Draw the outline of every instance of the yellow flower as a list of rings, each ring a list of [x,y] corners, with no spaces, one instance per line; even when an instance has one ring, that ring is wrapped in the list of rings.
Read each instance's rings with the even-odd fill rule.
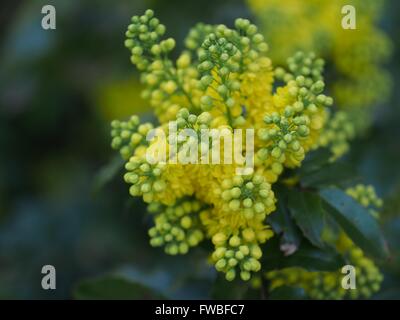
[[[175,63],[167,57],[176,44],[172,39],[160,40],[166,28],[155,19],[151,10],[140,17],[132,17],[132,23],[128,28],[126,45],[132,53],[132,61],[142,73],[141,81],[147,86],[142,95],[150,101],[160,122],[155,132],[166,133],[150,141],[145,139],[152,128],[149,124],[141,125],[136,117],[126,122],[113,122],[113,146],[127,159],[125,179],[130,186],[131,196],[141,196],[149,205],[149,209],[163,207],[154,218],[155,226],[149,230],[152,246],[163,246],[168,254],[185,253],[203,239],[204,234],[216,247],[210,258],[218,271],[224,272],[227,280],[232,280],[237,276],[249,281],[253,273],[261,269],[261,245],[274,235],[266,220],[267,216],[275,211],[276,199],[271,184],[276,182],[285,169],[299,166],[308,151],[316,146],[327,119],[327,108],[332,105],[332,98],[324,95],[323,62],[312,53],[299,52],[288,59],[288,69],[274,69],[267,53],[268,46],[255,26],[245,19],[236,19],[234,30],[222,25],[214,26],[198,25],[190,33],[186,43],[189,50],[182,53]],[[237,129],[255,129],[255,145],[248,148],[246,139],[242,139],[242,155],[254,146],[254,166],[241,175],[237,175],[237,169],[242,168],[244,163],[227,163],[223,155],[219,164],[213,163],[210,153],[207,162],[201,162],[205,153],[204,147],[215,152],[215,148],[202,141],[204,129],[231,134]],[[194,150],[194,158],[184,164],[178,160],[190,150]],[[219,149],[221,155],[231,152],[223,136]],[[160,150],[166,155],[161,161],[149,161],[156,159]],[[170,123],[176,126],[176,133],[170,127]],[[283,81],[276,88],[274,81]],[[186,130],[191,130],[192,135],[185,135]],[[181,214],[188,206],[187,215]],[[164,140],[170,134],[174,138]],[[241,144],[237,142],[232,149]]]

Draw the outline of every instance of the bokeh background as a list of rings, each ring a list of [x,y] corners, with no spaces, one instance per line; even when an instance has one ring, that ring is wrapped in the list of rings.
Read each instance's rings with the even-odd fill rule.
[[[253,18],[243,0],[207,0],[199,1],[177,0],[140,0],[8,1],[1,2],[0,19],[0,298],[31,299],[67,299],[77,297],[76,289],[81,281],[111,273],[118,274],[170,298],[200,298],[239,297],[240,288],[231,292],[206,262],[206,250],[198,249],[184,257],[170,257],[149,246],[145,225],[149,223],[141,200],[128,197],[128,189],[122,179],[122,164],[117,154],[110,149],[109,122],[115,118],[123,118],[133,113],[140,113],[151,120],[151,111],[140,95],[141,87],[138,74],[129,61],[129,53],[124,46],[124,33],[132,15],[141,13],[151,7],[167,27],[168,35],[177,39],[178,51],[190,27],[198,22],[231,24],[236,17]],[[385,278],[383,288],[374,298],[400,298],[400,90],[396,90],[400,82],[400,21],[397,14],[400,10],[400,2],[391,0],[387,2],[381,25],[394,42],[394,54],[387,68],[394,78],[394,89],[389,101],[377,109],[372,127],[363,138],[353,142],[351,152],[345,157],[357,166],[366,182],[374,184],[378,194],[386,200],[381,220],[391,253],[391,259],[381,263]],[[41,267],[46,264],[55,265],[57,272],[57,290],[46,290],[41,289]],[[57,30],[43,30],[41,26],[41,7],[46,4],[54,5],[57,11]],[[139,290],[136,297],[152,297],[150,291]]]

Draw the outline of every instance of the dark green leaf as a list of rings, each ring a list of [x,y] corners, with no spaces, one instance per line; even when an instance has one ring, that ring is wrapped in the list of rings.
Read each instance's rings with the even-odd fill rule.
[[[289,195],[288,204],[290,212],[292,216],[303,233],[305,237],[309,239],[313,245],[320,247],[324,247],[321,237],[324,224],[324,211],[322,207],[320,197],[316,194],[309,192],[303,192],[294,190]]]
[[[268,297],[269,299],[274,300],[300,300],[307,299],[307,296],[303,288],[298,287],[286,286],[281,286],[271,291]]]
[[[314,171],[319,169],[323,166],[329,163],[330,158],[332,157],[332,153],[329,149],[325,148],[319,148],[316,150],[312,151],[308,153],[306,157],[302,163],[301,167],[299,168],[299,172],[303,175],[307,174],[306,173]]]
[[[329,189],[324,189],[319,192],[324,201],[325,207],[327,211],[344,230],[346,233],[353,241],[357,245],[368,254],[371,254],[377,257],[385,257],[387,254],[387,250],[384,239],[378,224],[374,217],[369,213],[367,209],[361,206],[358,202],[341,190],[337,188],[327,188]]]
[[[281,244],[289,244],[298,247],[300,243],[300,232],[297,227],[289,213],[287,206],[287,201],[288,190],[282,186],[278,186],[280,187],[275,187],[274,191],[277,198],[277,210],[270,215],[267,219],[272,228],[277,234],[281,234]]]
[[[165,299],[162,295],[143,285],[129,280],[121,276],[115,275],[111,275],[109,276],[105,276],[100,278],[84,280],[77,285],[73,293],[74,298],[86,300],[99,299]]]
[[[384,265],[385,269],[389,271],[394,274],[397,274],[400,279],[400,220],[400,216],[389,220],[384,224],[382,229],[390,252],[390,259],[388,259]],[[400,282],[399,285],[400,288]]]
[[[375,300],[399,300],[400,298],[400,278],[394,274],[386,273],[384,275],[384,280],[379,291],[372,296],[371,298]]]
[[[106,184],[110,182],[123,166],[124,162],[124,161],[119,154],[113,158],[109,163],[102,167],[95,177],[94,179],[93,188],[93,192],[97,192],[103,188]]]
[[[400,298],[400,287],[392,287],[392,288],[381,290],[376,294],[372,297],[372,299],[377,300],[399,300]]]
[[[348,164],[338,162],[334,162],[325,165],[315,170],[308,172],[300,172],[300,178],[301,184],[306,187],[317,187],[340,186],[344,186],[350,182],[353,182],[359,180],[359,178],[354,167]]]
[[[336,271],[346,264],[342,256],[332,249],[328,247],[321,249],[313,246],[304,239],[304,240],[298,250],[293,254],[289,256],[284,256],[283,252],[279,250],[279,240],[275,239],[272,239],[267,242],[263,249],[263,262],[264,270],[267,271],[278,269],[282,269],[290,267],[300,267],[310,271]]]

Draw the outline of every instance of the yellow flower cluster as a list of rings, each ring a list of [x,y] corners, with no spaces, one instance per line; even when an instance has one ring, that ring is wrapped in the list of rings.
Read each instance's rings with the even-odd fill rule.
[[[342,136],[346,135],[347,140],[360,133],[370,122],[369,118],[365,117],[373,106],[386,101],[390,93],[391,81],[389,74],[382,66],[389,56],[393,48],[388,37],[378,26],[378,20],[381,16],[384,0],[357,0],[349,2],[344,0],[332,0],[328,1],[312,0],[303,1],[293,0],[288,0],[284,2],[277,0],[247,0],[250,8],[258,19],[262,26],[262,32],[267,39],[271,47],[270,55],[274,63],[278,65],[284,64],[284,58],[293,54],[298,50],[308,51],[313,50],[329,63],[332,80],[329,84],[329,90],[332,94],[338,107],[346,116],[340,115],[341,120],[335,120],[340,126],[335,131],[345,131],[340,135],[331,135],[332,130],[325,134],[331,137],[328,144],[325,138],[323,142],[333,148],[336,157],[342,155],[348,148]],[[341,21],[343,17],[342,8],[350,3],[356,10],[356,29],[343,29]],[[360,115],[365,124],[357,125],[352,124],[360,120]],[[355,132],[349,134],[349,127]]]
[[[275,197],[271,187],[286,167],[291,168],[300,166],[306,152],[316,147],[327,118],[327,107],[333,104],[332,98],[323,94],[325,85],[322,76],[324,62],[313,54],[298,53],[288,59],[288,69],[274,69],[267,55],[268,46],[255,26],[245,19],[237,19],[233,30],[223,25],[213,26],[200,24],[191,30],[185,42],[187,48],[174,63],[167,55],[175,46],[174,39],[161,40],[166,30],[150,9],[142,16],[134,16],[126,34],[127,38],[125,44],[131,53],[131,60],[142,73],[141,79],[145,86],[144,97],[149,99],[160,122],[159,126],[154,128],[149,124],[141,124],[136,116],[126,121],[114,121],[112,125],[113,147],[120,150],[127,162],[125,180],[130,186],[130,195],[142,197],[155,213],[154,226],[149,231],[152,246],[163,246],[168,254],[183,254],[207,236],[216,247],[211,256],[217,270],[224,272],[228,280],[232,280],[238,275],[244,280],[250,279],[252,273],[260,270],[261,244],[273,236],[272,229],[265,223],[266,216],[275,210]],[[203,157],[209,146],[204,146],[203,129],[224,130],[231,133],[236,129],[255,129],[255,145],[254,168],[249,168],[239,176],[236,169],[242,164],[225,162],[217,164],[210,161],[199,163],[186,158],[188,151],[194,151],[195,156]],[[163,139],[155,138],[148,142],[146,138],[151,129],[164,132],[168,139],[167,145],[163,146]],[[166,158],[156,163],[149,162],[148,154],[155,156],[161,150],[165,151]],[[188,129],[195,133],[193,137],[183,134]],[[274,77],[279,85],[274,91]],[[244,153],[247,144],[240,142]],[[171,123],[178,129],[172,133]],[[225,151],[225,144],[221,144],[221,152]]]
[[[352,121],[352,117],[350,117],[348,112],[338,111],[331,118],[322,132],[319,137],[319,145],[323,147],[329,147],[333,155],[332,158],[334,160],[338,158],[342,155],[346,153],[350,148],[349,141],[355,137],[356,132],[354,124]]]
[[[172,206],[164,206],[158,203],[152,203],[147,210],[155,215],[154,219],[155,225],[148,232],[151,238],[150,244],[155,247],[159,247],[165,245],[165,252],[171,255],[179,254],[184,254],[188,252],[189,248],[197,245],[203,240],[204,236],[199,219],[199,212],[201,209],[201,202],[191,199],[183,199]]]

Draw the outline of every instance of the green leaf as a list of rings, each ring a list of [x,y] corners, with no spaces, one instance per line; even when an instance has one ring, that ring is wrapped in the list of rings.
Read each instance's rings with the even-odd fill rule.
[[[332,152],[327,148],[317,148],[319,149],[307,153],[306,157],[302,163],[301,167],[298,169],[300,173],[305,174],[319,169],[323,166],[329,163],[329,159],[330,160],[332,156]]]
[[[400,277],[396,274],[389,272],[386,271],[388,270],[384,270],[384,280],[379,291],[374,294],[371,298],[371,299],[378,300],[399,300],[400,298]]]
[[[267,219],[268,222],[271,226],[275,233],[282,235],[281,240],[281,244],[289,244],[298,247],[300,243],[300,232],[297,227],[289,213],[287,205],[288,190],[282,186],[277,186],[274,188],[274,192],[277,198],[277,210],[270,215]]]
[[[298,287],[286,286],[281,286],[271,291],[268,297],[269,299],[274,300],[302,300],[307,299],[307,296],[303,288]]]
[[[93,192],[96,193],[100,191],[106,184],[110,182],[123,167],[124,163],[124,161],[119,154],[117,156],[113,157],[113,158],[109,163],[102,167],[98,173],[96,175],[94,179],[93,186]]]
[[[100,278],[84,280],[77,285],[73,293],[74,298],[83,300],[121,299],[127,300],[136,299],[166,299],[160,294],[155,292],[154,290],[136,282],[131,281],[121,276],[115,275],[100,277]]]
[[[342,256],[330,247],[322,249],[313,246],[304,239],[304,240],[298,250],[293,254],[289,256],[285,256],[279,249],[279,240],[275,238],[267,242],[263,249],[263,255],[262,259],[263,263],[263,270],[268,271],[287,268],[290,267],[300,267],[310,271],[336,271],[346,264]]]
[[[309,192],[303,192],[295,190],[295,191],[290,192],[288,202],[289,209],[292,216],[303,233],[306,238],[314,245],[320,247],[324,246],[323,242],[321,238],[324,225],[324,211],[322,207],[320,197],[316,194]]]
[[[300,176],[301,185],[305,187],[313,187],[318,188],[332,186],[344,186],[352,182],[359,180],[359,177],[356,173],[356,169],[352,166],[348,164],[339,162],[333,162],[318,168],[318,169],[307,172],[301,171]]]
[[[324,200],[324,205],[327,211],[344,230],[346,233],[353,241],[357,245],[367,253],[380,258],[387,256],[387,248],[382,234],[376,219],[369,213],[367,209],[361,206],[358,202],[341,190],[337,188],[328,188],[320,191],[319,193]]]
[[[386,289],[381,290],[371,298],[374,300],[399,300],[400,298],[400,287],[393,286],[393,287]]]

